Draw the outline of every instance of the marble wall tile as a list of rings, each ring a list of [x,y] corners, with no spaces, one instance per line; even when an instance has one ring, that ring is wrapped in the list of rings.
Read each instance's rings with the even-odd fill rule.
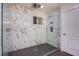
[[[60,33],[60,18],[58,16],[58,10],[56,10],[48,14],[47,24],[46,28],[47,27],[46,31],[47,29],[46,33],[47,37],[46,35],[47,40],[47,44],[48,42],[49,44],[58,48],[61,46],[59,46],[60,44],[60,36],[59,38],[60,34],[59,31]],[[50,31],[51,23],[49,22],[53,22],[52,27],[53,25],[53,32]]]
[[[4,46],[3,50],[4,48],[4,53],[10,52],[11,51],[15,51],[16,50],[25,48],[33,46],[40,44],[46,43],[46,23],[44,23],[41,25],[34,25],[33,22],[33,14],[31,13],[27,13],[24,8],[25,7],[20,5],[16,4],[18,5],[14,4],[3,4],[4,10],[3,9],[4,13],[4,17],[3,15],[4,19],[3,22],[4,20],[4,40],[3,38],[4,42]],[[45,18],[43,21],[46,22]]]

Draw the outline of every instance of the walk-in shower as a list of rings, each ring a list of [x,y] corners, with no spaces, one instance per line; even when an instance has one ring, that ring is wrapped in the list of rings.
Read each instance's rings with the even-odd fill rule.
[[[2,14],[1,18],[2,17],[1,21],[2,19],[1,23],[2,21],[1,25],[2,31],[1,29],[2,33],[1,31],[2,47],[2,51],[3,55],[16,55],[14,56],[18,55],[22,56],[22,55],[26,56],[27,55],[36,55],[40,56],[38,55],[42,56],[50,54],[52,51],[52,53],[56,51],[57,51],[57,49],[59,48],[60,38],[59,40],[60,32],[59,34],[60,30],[60,20],[59,7],[57,10],[51,11],[48,13],[43,13],[43,11],[50,6],[51,7],[49,8],[53,8],[51,6],[53,6],[52,2],[51,4],[47,3],[43,3],[41,4],[45,6],[44,7],[40,9],[41,8],[36,9],[38,8],[34,9],[36,8],[32,8],[32,3],[9,3],[11,4],[7,3],[3,3],[2,6],[2,12],[1,16]],[[46,7],[47,5],[48,7]]]

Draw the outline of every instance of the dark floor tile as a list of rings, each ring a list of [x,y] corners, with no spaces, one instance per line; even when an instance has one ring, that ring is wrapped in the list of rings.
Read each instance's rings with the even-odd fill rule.
[[[50,51],[56,49],[56,48],[46,43],[44,44],[42,44],[35,46],[23,49],[17,50],[18,51],[9,52],[9,55],[14,56],[41,56]]]
[[[49,55],[50,56],[73,56],[65,52],[59,50]]]

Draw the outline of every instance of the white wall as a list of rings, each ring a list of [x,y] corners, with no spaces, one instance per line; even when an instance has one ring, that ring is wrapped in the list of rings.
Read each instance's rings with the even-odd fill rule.
[[[65,4],[67,5],[63,5],[61,8],[62,13],[61,14],[61,43],[60,41],[61,45],[61,50],[69,53],[72,55],[79,55],[79,4]],[[64,34],[65,32],[65,36]]]
[[[4,13],[4,17],[3,15],[4,18],[3,22],[4,22],[3,26],[4,24],[4,28],[3,35],[4,33],[3,43],[4,45],[3,49],[4,53],[16,50],[25,48],[41,44],[46,43],[46,15],[40,12],[36,11],[28,11],[27,13],[27,9],[24,8],[26,7],[17,4],[17,5],[12,4],[14,5],[8,4],[3,4],[4,10],[3,9]],[[38,25],[34,24],[33,23],[33,16],[36,16],[34,15],[38,16],[43,17],[43,24],[42,25],[36,24]]]

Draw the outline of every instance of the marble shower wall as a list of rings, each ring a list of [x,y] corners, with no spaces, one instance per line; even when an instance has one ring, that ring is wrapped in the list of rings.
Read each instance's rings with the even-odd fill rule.
[[[60,18],[58,9],[54,11],[53,11],[48,14],[47,23],[47,27],[46,31],[47,29],[46,33],[47,37],[46,35],[47,43],[58,48],[60,47],[60,38],[59,40],[60,32]],[[53,26],[53,32],[50,31],[50,27]],[[52,25],[49,23],[53,22],[53,24]]]
[[[28,11],[27,13],[27,9],[22,5],[18,4],[3,4],[3,10],[4,8],[3,13],[4,11],[3,15],[4,13],[3,19],[4,17],[3,21],[4,25],[3,23],[4,28],[3,33],[4,38],[3,39],[3,45],[4,45],[3,49],[4,53],[5,53],[16,50],[25,48],[41,44],[46,43],[46,19],[44,18],[46,18],[45,14],[41,13],[42,12],[32,11]],[[37,24],[33,24],[33,17],[34,15],[38,16],[43,17],[43,24],[41,25]]]

